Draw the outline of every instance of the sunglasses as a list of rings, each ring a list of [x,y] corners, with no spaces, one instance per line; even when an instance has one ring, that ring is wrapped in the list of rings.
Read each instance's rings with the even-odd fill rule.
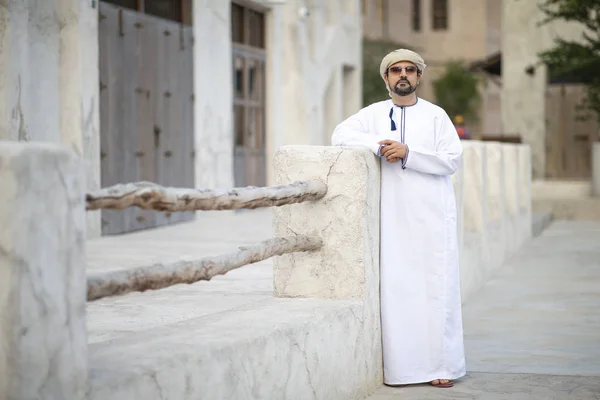
[[[397,74],[403,73],[402,72],[402,70],[405,70],[407,74],[413,74],[417,72],[418,70],[416,66],[408,66],[404,67],[394,66],[395,67],[391,67],[388,69],[388,73]]]

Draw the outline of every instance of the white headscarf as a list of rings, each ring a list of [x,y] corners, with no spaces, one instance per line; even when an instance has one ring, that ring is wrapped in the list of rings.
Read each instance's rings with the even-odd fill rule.
[[[394,64],[401,61],[407,61],[413,63],[418,69],[421,74],[423,74],[426,67],[426,65],[422,57],[417,53],[407,49],[398,49],[389,53],[385,56],[381,62],[380,67],[380,75],[385,83],[385,79],[384,77],[389,67]],[[391,98],[392,94],[391,88],[386,82],[386,86]]]
[[[386,72],[389,67],[394,64],[401,61],[407,61],[413,63],[417,67],[421,74],[425,71],[426,65],[422,57],[417,53],[407,49],[398,49],[391,52],[384,57],[380,65],[380,74],[383,80]]]

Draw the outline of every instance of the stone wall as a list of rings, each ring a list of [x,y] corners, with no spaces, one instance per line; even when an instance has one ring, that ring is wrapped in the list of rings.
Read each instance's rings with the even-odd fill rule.
[[[8,1],[0,3],[0,140],[29,141],[40,141],[60,144],[71,149],[85,161],[86,179],[86,189],[93,190],[98,188],[100,183],[98,52],[97,24],[98,18],[97,3],[86,0],[64,0],[60,1]],[[89,237],[100,236],[100,213],[88,213],[87,218],[87,232]]]
[[[128,336],[85,350],[84,302],[85,284],[83,252],[83,196],[78,159],[63,151],[34,144],[8,144],[0,146],[0,179],[6,212],[0,214],[0,223],[6,234],[0,237],[0,282],[6,286],[0,299],[0,350],[0,371],[0,395],[9,398],[33,398],[32,389],[44,388],[44,399],[81,399],[88,356],[90,369],[87,399],[175,398],[180,399],[299,399],[348,400],[365,398],[383,382],[379,297],[379,237],[380,161],[368,149],[344,147],[292,146],[280,148],[275,157],[276,184],[318,179],[328,183],[328,193],[322,200],[275,208],[274,235],[320,235],[325,243],[319,251],[281,256],[274,260],[274,298],[218,313],[208,319],[191,319],[145,333],[142,343],[137,335]],[[462,165],[453,179],[457,200],[462,294],[464,302],[488,280],[492,274],[531,237],[531,171],[529,147],[521,145],[465,141]],[[35,182],[48,188],[41,192]]]
[[[267,182],[273,183],[275,173],[271,163],[277,150],[286,145],[330,145],[331,133],[339,122],[359,110],[362,102],[362,32],[359,0],[321,1],[287,0],[284,5],[272,6],[269,23],[270,30],[267,49],[267,112],[266,117],[267,139]]]
[[[266,103],[264,124],[266,131],[266,167],[268,184],[273,181],[272,161],[276,150],[285,145],[328,145],[331,133],[338,122],[361,107],[361,28],[359,0],[306,2],[302,0],[291,0],[283,2],[256,0],[243,3],[266,11]],[[195,40],[194,75],[195,97],[196,187],[232,187],[234,182],[233,144],[234,140],[232,105],[233,101],[232,84],[231,1],[193,0],[194,18],[194,36],[204,40]]]
[[[462,180],[461,185],[455,185],[455,190],[462,216],[463,223],[459,233],[462,238],[460,259],[462,294],[464,302],[487,281],[495,269],[499,268],[510,257],[532,236],[531,225],[531,172],[530,149],[527,145],[505,144],[489,142],[464,141],[463,163],[461,170],[456,176],[457,180]]]
[[[71,152],[49,144],[25,143],[0,142],[0,268],[0,399],[40,399],[57,400],[61,399],[84,400],[87,388],[87,342],[85,320],[85,224],[83,191],[84,179],[81,159]]]

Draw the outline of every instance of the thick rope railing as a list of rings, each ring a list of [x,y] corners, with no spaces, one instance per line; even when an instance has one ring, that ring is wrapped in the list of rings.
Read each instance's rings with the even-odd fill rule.
[[[323,245],[321,237],[299,236],[286,237],[270,239],[254,245],[240,247],[238,252],[192,261],[180,261],[170,264],[159,264],[148,267],[142,267],[126,270],[114,271],[90,275],[87,284],[87,301],[99,300],[104,297],[120,295],[136,291],[140,292],[165,288],[173,285],[185,283],[189,284],[203,280],[209,280],[215,276],[224,274],[239,267],[264,260],[274,256],[295,252],[303,252],[319,250]]]
[[[170,212],[209,210],[253,209],[261,207],[279,206],[322,199],[327,194],[327,185],[320,181],[307,181],[305,182],[297,182],[287,185],[267,187],[251,187],[222,190],[175,188],[169,188],[148,182],[140,182],[115,185],[86,195],[86,210],[111,209],[124,209],[135,205],[143,209]]]

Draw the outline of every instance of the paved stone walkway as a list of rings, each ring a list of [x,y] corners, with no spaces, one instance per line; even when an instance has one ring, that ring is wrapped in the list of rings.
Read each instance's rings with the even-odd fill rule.
[[[495,400],[576,400],[600,399],[600,222],[554,222],[545,232],[511,259],[481,291],[473,295],[463,309],[468,376],[456,382],[455,388],[447,389],[434,388],[427,385],[418,385],[401,388],[382,388],[368,400],[438,400],[468,399]]]

